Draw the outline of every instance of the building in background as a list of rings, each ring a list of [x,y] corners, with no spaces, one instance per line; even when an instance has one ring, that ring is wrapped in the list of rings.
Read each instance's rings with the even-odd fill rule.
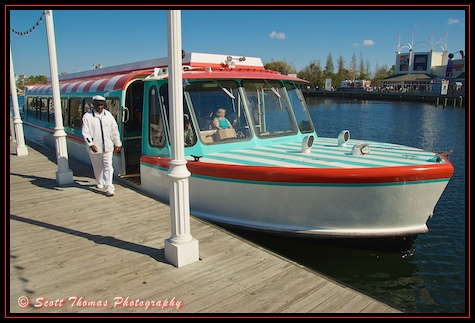
[[[346,80],[341,82],[340,86],[340,90],[343,91],[350,91],[354,90],[365,91],[371,91],[372,89],[370,80]]]
[[[465,50],[460,50],[454,53],[449,53],[446,40],[447,33],[442,40],[435,42],[427,42],[423,41],[414,43],[413,39],[411,43],[401,44],[399,39],[398,48],[396,54],[395,74],[381,80],[381,89],[404,92],[435,92],[440,93],[443,84],[448,80],[448,87],[447,92],[450,94],[464,91],[465,79]],[[436,47],[440,47],[443,51],[435,51]],[[426,50],[417,51],[420,48]],[[461,57],[457,58],[458,54]]]

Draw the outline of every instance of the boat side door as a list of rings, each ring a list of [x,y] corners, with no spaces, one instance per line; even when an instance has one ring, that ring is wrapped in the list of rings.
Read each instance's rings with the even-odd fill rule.
[[[122,159],[125,166],[125,175],[140,174],[140,158],[142,154],[142,137],[143,107],[143,97],[144,83],[140,80],[136,80],[126,88],[124,104],[122,107],[122,126],[121,133],[123,149]]]

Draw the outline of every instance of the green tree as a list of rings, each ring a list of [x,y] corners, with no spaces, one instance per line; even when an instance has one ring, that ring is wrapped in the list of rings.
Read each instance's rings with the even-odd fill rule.
[[[364,73],[365,73],[367,79],[371,79],[370,63],[368,59],[366,62],[365,69]]]
[[[46,76],[42,75],[35,76],[31,76],[27,78],[23,77],[18,78],[16,82],[16,86],[18,91],[24,92],[25,87],[26,85],[43,84],[47,84],[48,80]]]
[[[360,52],[360,64],[359,75],[358,79],[365,80],[370,80],[371,78],[371,74],[369,70],[369,61],[367,61],[365,65],[362,54]]]
[[[337,79],[335,72],[334,74],[335,67],[331,53],[329,53],[329,54],[327,57],[325,68],[323,75],[325,79],[321,81],[323,81],[324,86],[326,86],[326,79],[329,78],[331,79],[331,83],[334,88],[335,86],[335,82],[337,82],[336,77]]]
[[[324,72],[325,76],[331,77],[333,75],[334,71],[334,66],[333,59],[331,53],[328,54]]]
[[[345,68],[345,62],[341,54],[338,60],[338,69],[337,74],[335,80],[334,87],[340,87],[341,82],[347,80],[351,78],[349,70]]]
[[[365,76],[365,65],[363,59],[362,53],[360,51],[360,57],[359,70],[359,74],[358,79],[365,79],[364,74]]]
[[[39,75],[35,76],[32,75],[26,79],[25,80],[24,84],[27,85],[42,84],[46,84],[48,83],[48,79],[47,77],[43,75]]]
[[[272,61],[269,63],[265,63],[264,66],[266,69],[271,70],[277,71],[285,75],[292,74],[296,74],[295,68],[290,65],[284,61]]]
[[[314,60],[310,62],[311,63],[296,75],[300,78],[305,79],[310,82],[309,87],[314,88],[317,86],[321,87],[324,86],[324,79],[322,70],[320,65],[320,61],[316,61]]]
[[[396,72],[396,66],[394,65],[392,65],[390,70],[389,71],[390,75],[394,75]]]
[[[351,60],[349,68],[350,76],[350,80],[354,80],[358,79],[357,61],[356,57],[353,53]]]
[[[373,79],[371,81],[371,86],[376,87],[380,87],[381,85],[381,79],[383,79],[391,75],[392,75],[391,70],[388,69],[387,66],[379,67],[376,65],[375,75]]]

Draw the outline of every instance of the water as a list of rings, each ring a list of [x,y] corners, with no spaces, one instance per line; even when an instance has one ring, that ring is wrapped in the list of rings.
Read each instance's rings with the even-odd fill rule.
[[[428,221],[429,232],[418,236],[411,249],[403,252],[378,251],[376,247],[357,248],[307,240],[285,239],[233,231],[250,240],[283,256],[402,309],[406,313],[440,314],[445,313],[466,313],[466,208],[465,167],[466,109],[444,107],[421,103],[415,103],[307,98],[307,103],[319,137],[336,137],[344,129],[350,130],[351,138],[397,143],[421,148],[433,151],[453,150],[449,158],[455,169],[454,174],[435,209],[433,218]]]
[[[374,101],[355,101],[309,98],[307,103],[319,137],[336,137],[344,129],[349,130],[352,138],[397,143],[437,151],[453,150],[453,154],[449,157],[455,168],[454,174],[435,209],[433,218],[428,221],[429,232],[418,236],[412,248],[404,252],[389,252],[372,250],[371,246],[365,249],[311,242],[307,240],[283,239],[240,232],[242,236],[264,247],[379,299],[398,307],[407,313],[444,314],[462,314],[467,312],[466,301],[466,200],[465,169],[466,109],[444,107],[421,103],[414,103]],[[19,97],[20,108],[23,104],[23,97]]]

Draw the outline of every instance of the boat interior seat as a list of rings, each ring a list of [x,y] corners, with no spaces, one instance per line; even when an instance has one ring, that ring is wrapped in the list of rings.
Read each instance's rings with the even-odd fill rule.
[[[150,124],[150,142],[152,146],[163,146],[163,145],[165,141],[165,137],[163,132],[163,128],[162,124]]]
[[[216,132],[216,130],[206,130],[204,131],[200,131],[200,138],[203,143],[210,143],[214,142],[214,135]]]

